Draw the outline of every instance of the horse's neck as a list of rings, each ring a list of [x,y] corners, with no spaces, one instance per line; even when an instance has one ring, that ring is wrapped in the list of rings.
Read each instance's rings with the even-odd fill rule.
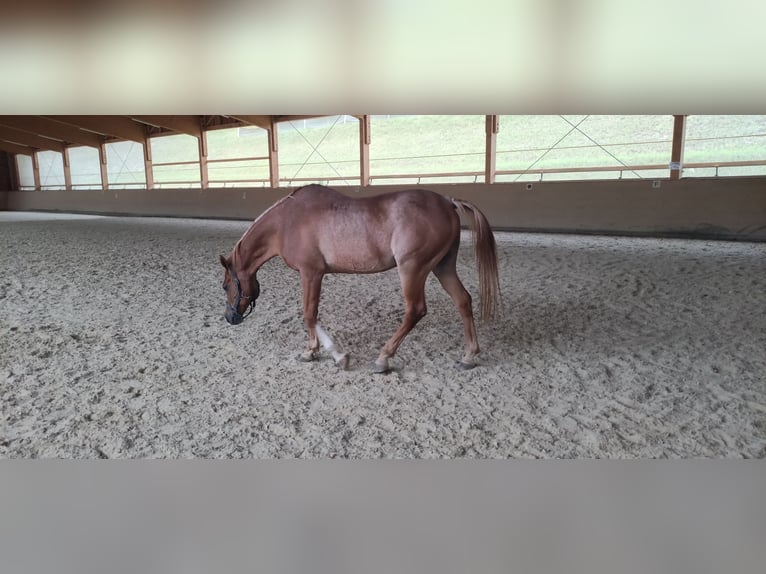
[[[267,261],[277,255],[276,235],[276,229],[271,218],[262,216],[251,225],[239,241],[235,248],[241,269],[249,275],[254,273]]]

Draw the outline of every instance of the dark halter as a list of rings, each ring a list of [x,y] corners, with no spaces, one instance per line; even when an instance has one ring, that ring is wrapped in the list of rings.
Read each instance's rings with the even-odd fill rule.
[[[253,311],[255,304],[255,297],[252,294],[247,296],[243,295],[242,292],[240,282],[236,273],[236,272],[232,266],[229,270],[233,281],[237,289],[237,297],[234,305],[233,306],[226,301],[226,309],[231,312],[232,321],[235,323],[240,323]],[[242,299],[249,300],[248,307],[244,315],[239,313],[238,309]]]

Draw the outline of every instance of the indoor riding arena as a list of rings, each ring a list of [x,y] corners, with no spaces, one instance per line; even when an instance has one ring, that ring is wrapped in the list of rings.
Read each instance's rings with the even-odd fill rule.
[[[766,449],[766,116],[360,116],[0,116],[0,456],[7,458],[695,458],[765,458]],[[330,273],[322,281],[318,321],[349,362],[344,370],[323,346],[314,361],[301,360],[308,346],[300,274],[276,256],[258,270],[260,295],[251,314],[236,326],[228,323],[220,255],[228,257],[256,219],[298,188],[316,182],[358,199],[417,187],[469,201],[485,215],[494,232],[500,293],[494,321],[479,320],[479,283],[470,218],[464,215],[456,271],[472,298],[480,351],[473,369],[460,368],[466,343],[460,313],[433,273],[425,281],[426,314],[402,342],[386,373],[374,373],[374,360],[402,322],[406,311],[397,268],[370,274]]]

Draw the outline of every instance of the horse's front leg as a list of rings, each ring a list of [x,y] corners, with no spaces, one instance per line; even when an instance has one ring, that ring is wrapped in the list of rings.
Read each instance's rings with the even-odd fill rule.
[[[307,350],[301,354],[300,358],[304,361],[312,361],[317,358],[320,342],[331,354],[337,365],[343,369],[347,369],[349,364],[349,358],[347,353],[343,353],[335,344],[327,333],[317,324],[319,302],[323,273],[314,271],[301,271],[301,275],[303,294],[303,311],[304,323],[308,332],[309,345]]]
[[[319,348],[319,343],[317,335],[316,328],[318,313],[318,309],[323,273],[318,271],[308,270],[301,270],[301,277],[303,305],[303,315],[304,323],[308,333],[308,349],[300,355],[303,361],[311,361],[316,358]]]

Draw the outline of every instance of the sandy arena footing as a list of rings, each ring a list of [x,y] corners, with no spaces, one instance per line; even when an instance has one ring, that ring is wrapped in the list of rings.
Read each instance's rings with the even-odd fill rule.
[[[433,276],[427,282],[428,314],[404,342],[387,375],[373,375],[370,367],[383,343],[397,327],[404,312],[396,270],[376,275],[329,275],[324,281],[319,312],[322,325],[351,360],[349,371],[339,370],[326,350],[313,364],[297,360],[306,343],[298,275],[275,258],[259,272],[262,294],[253,313],[240,327],[226,324],[218,253],[228,254],[250,222],[0,212],[0,400],[2,404],[1,457],[131,458],[252,457],[539,458],[766,457],[766,244],[560,235],[497,233],[504,315],[493,324],[479,325],[480,367],[466,372],[455,367],[464,346],[460,316]],[[468,233],[464,233],[457,270],[477,305],[477,276]]]

